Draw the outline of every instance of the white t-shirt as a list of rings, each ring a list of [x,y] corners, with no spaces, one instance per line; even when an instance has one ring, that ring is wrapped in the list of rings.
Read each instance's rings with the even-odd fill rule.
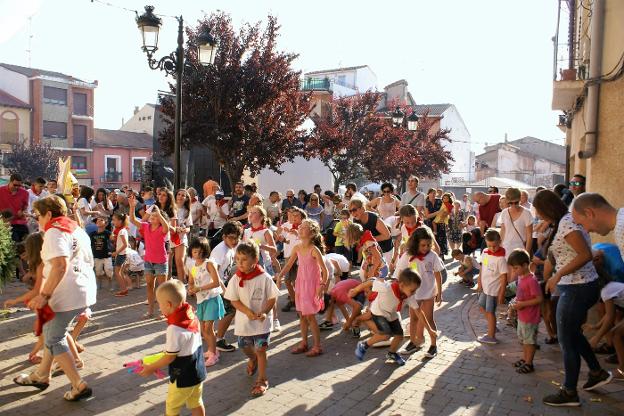
[[[177,227],[184,228],[190,228],[193,224],[192,217],[189,212],[186,208],[182,207],[177,210]],[[188,246],[188,233],[179,233],[180,237],[180,245],[184,245]]]
[[[334,253],[329,253],[325,255],[325,257],[331,260],[336,262],[339,266],[342,273],[346,273],[350,272],[350,265],[348,259],[344,256],[340,254]]]
[[[84,209],[88,211],[92,210],[91,209],[90,204],[87,200],[86,198],[80,198],[78,201],[78,212],[75,214],[80,217],[82,221],[82,225],[85,226],[91,221],[91,216],[89,215],[83,215],[81,211]]]
[[[613,300],[614,304],[624,309],[624,283],[616,282],[609,282],[601,291],[601,297],[603,301]]]
[[[574,222],[570,213],[567,213],[560,221],[556,234],[549,249],[553,253],[556,263],[556,267],[558,271],[574,260],[577,256],[577,252],[569,244],[564,238],[573,231],[580,231],[588,246],[591,247],[591,240],[588,233],[582,227]],[[558,284],[582,284],[591,282],[597,279],[598,275],[592,261],[589,261],[579,269],[572,273],[562,277]]]
[[[235,274],[232,278],[226,289],[224,297],[231,301],[239,301],[250,309],[255,313],[260,313],[266,306],[266,302],[271,299],[276,298],[280,295],[280,292],[270,276],[266,272],[254,278],[246,281],[245,280],[243,287],[239,286],[240,278]],[[234,334],[238,336],[250,336],[266,334],[270,332],[273,319],[273,314],[272,310],[267,314],[267,318],[263,320],[250,320],[242,311],[236,310]]]
[[[438,255],[431,250],[422,261],[417,258],[412,258],[407,252],[403,253],[397,262],[393,276],[396,280],[401,273],[405,268],[410,268],[419,274],[421,278],[421,285],[412,296],[416,300],[425,300],[430,299],[436,296],[437,292],[435,277],[435,272],[440,272],[444,270],[444,266]]]
[[[226,217],[226,218],[222,218],[219,214],[219,207],[216,200],[215,195],[211,195],[206,197],[202,203],[206,207],[207,211],[207,226],[209,226],[210,222],[213,222],[215,229],[219,229],[223,227],[226,223],[229,212],[229,206],[227,203],[221,206],[220,209]]]
[[[267,244],[266,235],[267,232],[271,233],[270,229],[264,228],[254,231],[250,228],[244,229],[243,237],[243,241],[247,242],[250,241],[254,241],[258,246]],[[260,249],[260,253],[262,258],[262,264],[265,269],[267,265],[271,264],[271,258],[268,250],[264,250]]]
[[[188,356],[192,356],[195,352],[202,344],[202,340],[199,332],[192,332],[175,325],[168,325],[166,332],[165,353],[173,353],[180,357]]]
[[[525,248],[526,238],[526,228],[533,223],[533,218],[529,210],[525,208],[522,208],[522,212],[518,218],[512,223],[512,219],[509,208],[503,210],[500,217],[501,221],[505,228],[504,239],[502,245],[506,251],[507,259],[513,250],[519,248]]]
[[[88,307],[96,303],[96,294],[97,288],[94,270],[94,261],[91,248],[90,238],[82,228],[77,227],[72,234],[51,228],[45,232],[41,256],[44,266],[43,272],[44,276],[49,276],[51,269],[51,264],[50,260],[59,257],[67,257],[69,263],[65,274],[53,292],[48,303],[54,312],[61,312]]]
[[[220,279],[226,284],[235,272],[234,255],[235,257],[235,248],[229,248],[222,240],[212,251],[209,259],[214,261],[217,265],[217,270],[219,274]]]
[[[284,245],[284,258],[288,258],[291,256],[294,246],[300,243],[299,237],[285,230],[292,230],[292,224],[289,222],[287,222],[282,225],[283,231],[282,229],[282,234],[285,238]]]
[[[390,230],[390,234],[393,239],[401,234],[401,229],[396,226],[399,221],[400,221],[400,217],[399,216],[395,216],[393,215],[383,220],[386,225],[389,229]]]
[[[39,195],[36,195],[32,189],[27,189],[28,195],[28,212],[32,214],[33,207],[33,203],[40,199],[41,199],[49,195],[48,191],[44,189]]]
[[[416,208],[423,207],[425,206],[425,197],[424,193],[417,191],[415,195],[408,190],[402,194],[401,199],[401,206],[410,204]]]
[[[218,270],[218,266],[214,260],[207,260],[197,267],[195,260],[191,259],[187,259],[185,266],[187,268],[187,272],[189,276],[193,277],[195,286],[199,287],[207,285],[212,282],[212,276],[209,271],[208,267],[208,263],[211,263],[215,270]],[[197,302],[198,304],[206,300],[217,296],[224,292],[223,291],[220,285],[219,287],[200,291],[196,293]]]
[[[481,282],[483,291],[486,295],[498,297],[501,284],[501,275],[508,272],[507,262],[505,256],[494,256],[484,252],[481,259],[482,263],[481,272]]]
[[[194,225],[205,229],[206,223],[206,216],[202,216],[203,208],[203,204],[198,200],[196,200],[190,204],[191,211],[191,215]],[[201,215],[201,219],[199,219],[200,217]]]
[[[624,208],[619,208],[616,219],[616,224],[614,232],[615,241],[619,249],[622,256],[624,256]]]
[[[400,300],[395,295],[391,286],[392,282],[387,280],[379,279],[375,279],[372,286],[372,291],[377,292],[377,296],[370,305],[370,310],[373,315],[385,317],[389,322],[394,321],[400,318],[400,314],[397,310]],[[411,295],[410,297],[404,300],[404,303],[409,305],[411,308],[418,309],[418,305]]]
[[[126,249],[117,252],[118,255],[125,255],[127,254],[128,242],[128,230],[127,228],[123,228],[118,232],[116,242],[116,252],[121,246],[122,248],[122,240],[125,235],[126,246]]]
[[[138,252],[130,248],[126,248],[126,254],[128,263],[128,267],[130,271],[136,272],[140,271],[144,271],[144,259],[140,256]]]

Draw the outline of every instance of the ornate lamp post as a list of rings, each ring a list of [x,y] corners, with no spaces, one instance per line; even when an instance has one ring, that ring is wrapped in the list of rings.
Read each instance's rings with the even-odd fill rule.
[[[158,49],[158,40],[159,30],[162,23],[161,19],[155,15],[153,6],[145,6],[145,13],[135,19],[142,36],[143,43],[142,50],[146,53],[149,67],[154,70],[163,70],[168,75],[172,75],[176,80],[176,106],[174,126],[175,130],[174,139],[174,184],[176,188],[182,187],[181,172],[181,132],[182,110],[182,79],[184,71],[183,22],[182,16],[176,18],[178,25],[177,50],[159,60],[152,56]],[[197,36],[198,59],[202,65],[212,65],[217,51],[217,42],[207,31]]]
[[[391,115],[393,124],[395,127],[402,125],[404,118],[404,113],[400,108],[399,106],[396,106],[395,110],[393,111]]]
[[[418,127],[418,124],[419,118],[416,113],[414,109],[413,112],[407,118],[407,124],[408,130],[412,131],[416,131]]]

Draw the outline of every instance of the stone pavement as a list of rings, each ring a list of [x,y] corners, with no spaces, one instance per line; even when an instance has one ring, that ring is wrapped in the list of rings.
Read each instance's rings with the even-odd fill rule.
[[[454,283],[453,277],[445,286],[443,304],[436,312],[436,320],[441,333],[439,356],[429,361],[421,361],[422,353],[415,354],[403,368],[384,362],[385,349],[371,349],[362,363],[353,356],[355,340],[338,330],[322,334],[325,353],[317,359],[291,355],[289,349],[298,342],[298,326],[294,312],[281,314],[283,331],[271,339],[268,371],[271,387],[263,398],[252,399],[248,396],[253,381],[245,375],[245,360],[241,352],[221,354],[221,363],[209,369],[203,396],[208,415],[262,415],[418,415],[437,416],[460,415],[621,415],[624,411],[624,384],[610,384],[598,394],[581,393],[583,407],[579,409],[556,409],[541,405],[541,396],[557,389],[553,382],[562,382],[560,354],[557,347],[543,346],[537,354],[537,372],[530,375],[517,375],[510,364],[521,352],[512,329],[499,322],[501,344],[493,347],[480,346],[475,336],[483,331],[483,323],[475,304],[476,296],[473,291]],[[32,370],[26,359],[34,338],[30,333],[33,319],[31,312],[19,312],[0,322],[0,415],[48,415],[53,416],[96,415],[163,415],[167,382],[153,378],[145,379],[126,372],[121,363],[156,352],[164,345],[164,321],[142,321],[144,290],[134,290],[128,298],[114,298],[108,291],[102,290],[94,310],[94,320],[79,339],[87,349],[83,356],[86,367],[80,372],[94,390],[94,399],[78,403],[67,403],[61,398],[68,384],[64,375],[53,379],[50,387],[44,393],[14,385],[11,380],[20,372]],[[23,290],[18,284],[10,284],[0,298],[0,303]]]

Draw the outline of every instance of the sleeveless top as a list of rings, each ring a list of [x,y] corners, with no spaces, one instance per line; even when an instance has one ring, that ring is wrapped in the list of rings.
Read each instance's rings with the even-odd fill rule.
[[[384,220],[396,214],[396,199],[392,198],[394,200],[389,203],[383,201],[383,198],[380,198],[380,200],[377,206],[377,209],[382,219]]]
[[[363,229],[371,231],[372,235],[376,238],[380,234],[376,227],[378,218],[380,218],[377,215],[371,212],[367,211],[368,216],[368,220],[365,224],[358,221],[355,221],[361,225],[362,225]],[[377,242],[381,248],[383,253],[390,252],[393,248],[392,240],[390,237],[388,240],[382,241]]]

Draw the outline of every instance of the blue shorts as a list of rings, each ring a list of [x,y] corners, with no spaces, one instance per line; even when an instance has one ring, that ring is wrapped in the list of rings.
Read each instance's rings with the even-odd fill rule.
[[[114,260],[114,267],[120,267],[125,263],[126,259],[126,255],[117,255]]]
[[[269,347],[270,333],[261,334],[250,336],[238,336],[238,344],[239,348],[254,347],[256,348]]]
[[[85,308],[81,308],[62,312],[55,312],[54,318],[43,325],[42,332],[45,347],[49,350],[53,356],[56,356],[69,351],[68,344],[66,338],[68,328],[73,319],[85,311]]]
[[[162,276],[162,275],[166,276],[168,273],[168,263],[161,264],[148,262],[149,261],[145,261],[144,264],[144,270],[145,274],[149,274],[158,276]]]
[[[372,320],[375,324],[379,333],[385,335],[400,336],[404,335],[400,319],[396,319],[392,321],[388,321],[385,317],[372,314]]]
[[[496,311],[498,300],[499,299],[495,296],[487,295],[485,293],[481,292],[479,295],[479,301],[478,299],[479,306],[487,312],[490,313],[494,314]]]
[[[215,321],[220,319],[224,317],[225,313],[225,309],[222,297],[218,295],[211,298],[205,300],[197,304],[197,316],[200,321]]]

